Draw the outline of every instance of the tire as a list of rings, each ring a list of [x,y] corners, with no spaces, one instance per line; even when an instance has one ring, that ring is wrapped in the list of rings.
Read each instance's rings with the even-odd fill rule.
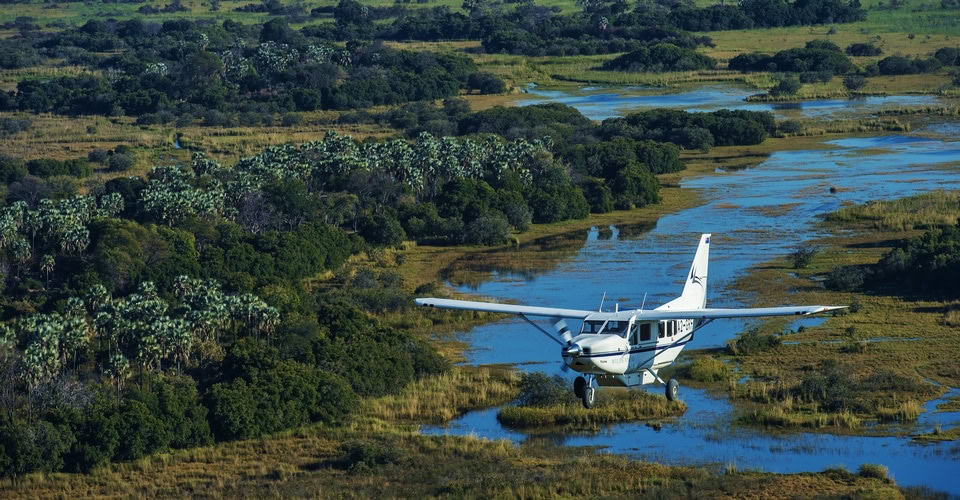
[[[679,401],[678,393],[679,389],[679,384],[676,379],[670,379],[666,385],[666,398],[670,401]]]
[[[578,376],[574,382],[574,392],[576,397],[582,399],[584,395],[584,388],[587,386],[586,379],[583,377]]]
[[[594,406],[596,401],[595,400],[596,389],[590,386],[584,388],[582,399],[583,406],[587,409],[592,409]]]

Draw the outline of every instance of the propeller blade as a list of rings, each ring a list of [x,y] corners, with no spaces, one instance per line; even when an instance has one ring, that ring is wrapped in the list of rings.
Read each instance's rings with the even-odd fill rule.
[[[553,327],[563,341],[569,344],[573,337],[572,333],[570,331],[565,319],[561,318],[553,318]]]

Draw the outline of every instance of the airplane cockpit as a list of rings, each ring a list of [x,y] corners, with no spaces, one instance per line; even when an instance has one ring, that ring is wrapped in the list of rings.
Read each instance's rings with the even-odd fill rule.
[[[629,321],[608,320],[584,320],[580,333],[583,334],[615,334],[625,338]]]

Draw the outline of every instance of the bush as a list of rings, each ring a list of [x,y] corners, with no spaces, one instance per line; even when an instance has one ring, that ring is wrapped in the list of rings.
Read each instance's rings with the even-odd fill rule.
[[[479,91],[482,94],[501,94],[507,91],[505,82],[494,74],[487,72],[477,72],[469,74],[467,88]]]
[[[853,43],[846,48],[845,52],[851,56],[864,57],[877,56],[882,54],[882,50],[878,47],[876,47],[871,43]]]
[[[805,128],[804,124],[800,121],[796,120],[786,120],[778,124],[778,132],[786,134],[794,134],[803,132]]]
[[[105,164],[108,160],[109,156],[107,151],[99,149],[95,149],[97,150],[90,151],[87,156],[87,160],[91,163]]]
[[[563,378],[557,375],[552,377],[541,372],[523,373],[519,385],[520,392],[514,403],[519,406],[545,407],[557,404],[576,402],[572,391]]]
[[[844,78],[843,83],[845,88],[851,91],[855,91],[863,88],[866,84],[866,78],[862,76],[858,75],[849,75]]]
[[[774,87],[770,89],[769,94],[773,96],[792,95],[797,93],[802,86],[799,80],[795,77],[782,77]]]
[[[505,218],[495,215],[486,215],[480,217],[467,225],[466,229],[465,242],[470,244],[485,245],[498,245],[505,242],[510,233],[510,225]]]
[[[863,267],[855,266],[843,266],[835,268],[829,272],[824,282],[824,286],[830,290],[843,291],[858,291],[863,288],[866,278],[866,271]]]
[[[754,327],[743,334],[734,342],[730,345],[732,353],[736,355],[748,355],[757,353],[776,348],[781,345],[781,340],[778,336],[761,333],[758,327]]]
[[[353,470],[372,469],[379,466],[398,463],[402,458],[402,454],[398,447],[374,441],[366,440],[356,440],[346,442],[340,446],[341,456],[337,463],[342,469]]]
[[[794,269],[800,269],[808,267],[817,253],[821,250],[816,246],[810,246],[800,245],[788,256],[788,260],[792,263]]]
[[[406,238],[405,232],[402,226],[395,218],[385,215],[363,216],[358,225],[358,233],[363,237],[365,241],[373,245],[382,246],[397,247],[401,245]]]
[[[108,165],[111,171],[124,172],[129,170],[134,166],[134,161],[132,157],[126,154],[116,153],[109,158]]]
[[[281,116],[281,124],[286,127],[289,127],[302,124],[303,122],[303,118],[300,114],[288,113]]]

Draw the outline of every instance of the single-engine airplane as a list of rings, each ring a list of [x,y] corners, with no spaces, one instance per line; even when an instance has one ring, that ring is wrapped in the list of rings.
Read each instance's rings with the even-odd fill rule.
[[[674,379],[664,382],[657,374],[659,370],[673,363],[685,345],[692,341],[697,330],[716,319],[815,314],[843,308],[847,306],[799,306],[729,309],[706,308],[708,256],[711,234],[703,234],[680,297],[651,310],[636,309],[611,312],[528,306],[435,298],[416,298],[417,306],[517,314],[561,346],[561,357],[568,367],[582,374],[574,381],[574,392],[587,409],[595,405],[595,386],[636,387],[656,382],[665,385],[667,398],[672,401],[678,398],[679,383]],[[532,321],[529,317],[550,317],[557,335],[552,334]],[[575,337],[567,326],[565,319],[583,320],[581,330]]]

